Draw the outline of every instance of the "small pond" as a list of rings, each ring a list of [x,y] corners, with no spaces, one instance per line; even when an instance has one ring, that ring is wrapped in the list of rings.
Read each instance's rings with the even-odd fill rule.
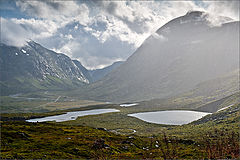
[[[180,110],[170,110],[168,111],[164,111],[148,112],[136,113],[132,114],[128,114],[128,116],[135,117],[147,122],[159,124],[174,125],[181,125],[190,123],[212,113],[200,112],[196,111]]]

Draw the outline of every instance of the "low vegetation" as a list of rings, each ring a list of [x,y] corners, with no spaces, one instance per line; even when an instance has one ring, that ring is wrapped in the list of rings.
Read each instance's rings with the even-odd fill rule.
[[[1,129],[1,158],[6,159],[37,159],[42,158],[46,159],[50,158],[55,159],[63,158],[74,159],[79,158],[118,159],[144,159],[148,158],[173,159],[225,159],[230,158],[235,159],[239,158],[239,127],[240,103],[220,112],[215,113],[200,120],[187,125],[179,126],[168,126],[146,123],[140,120],[131,117],[124,124],[124,108],[122,118],[120,113],[112,113],[105,114],[92,116],[88,116],[80,118],[76,121],[71,121],[60,123],[51,122],[45,123],[29,123],[24,121],[2,118],[5,117],[11,117],[10,115],[2,114]],[[97,119],[111,117],[112,114],[116,114],[112,117],[117,117],[116,121],[120,120],[118,126],[121,129],[115,129],[119,132],[112,132],[113,122],[106,127],[100,125],[94,127],[90,124]],[[52,112],[37,114],[38,113],[13,114],[11,118],[18,117],[30,118],[32,116],[43,116],[47,114],[55,114]],[[138,126],[135,133],[131,131],[134,126]],[[103,121],[108,119],[103,119],[99,123],[108,124]],[[83,120],[83,124],[79,124],[79,120]],[[104,115],[106,117],[100,117]]]

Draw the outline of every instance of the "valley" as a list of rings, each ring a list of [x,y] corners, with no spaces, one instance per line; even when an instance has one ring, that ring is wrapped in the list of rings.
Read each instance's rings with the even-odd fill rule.
[[[239,70],[239,20],[229,15],[215,14],[204,9],[198,10],[190,9],[182,14],[172,13],[168,16],[163,16],[165,9],[173,5],[169,5],[158,13],[158,8],[136,12],[132,7],[138,5],[137,9],[143,4],[151,2],[120,1],[116,2],[105,1],[101,2],[68,1],[66,6],[64,1],[16,1],[6,4],[1,0],[1,4],[19,8],[15,11],[25,15],[19,19],[10,11],[4,11],[10,15],[1,18],[4,26],[0,43],[0,91],[1,159],[174,159],[239,159],[240,111]],[[120,5],[128,11],[122,15],[116,9]],[[172,3],[180,4],[184,2],[169,1],[158,4]],[[18,37],[18,31],[22,34],[17,42],[11,38]],[[193,5],[202,5],[190,1],[185,7]],[[30,14],[24,10],[33,12],[36,3],[37,12]],[[47,16],[35,16],[46,12]],[[134,17],[141,13],[139,20]],[[87,17],[98,13],[94,18]],[[150,6],[154,7],[156,2],[152,2]],[[45,6],[44,11],[40,10],[41,6]],[[67,12],[58,11],[68,8]],[[25,34],[29,38],[20,38]],[[59,17],[51,19],[50,15]],[[47,12],[49,5],[51,10]],[[77,6],[76,10],[71,9]]]
[[[129,113],[142,111],[135,107],[122,107],[113,104],[91,106],[75,109],[41,113],[12,113],[1,114],[2,137],[1,146],[2,158],[28,158],[32,157],[39,158],[57,158],[61,157],[84,158],[138,158],[150,157],[154,158],[167,156],[169,158],[212,158],[236,158],[239,154],[238,149],[239,145],[238,138],[239,132],[238,127],[239,125],[240,107],[239,103],[228,108],[204,117],[201,119],[189,124],[178,126],[156,124],[150,123],[128,116]],[[43,117],[51,115],[58,115],[70,111],[89,110],[98,108],[114,108],[120,110],[120,112],[102,114],[89,116],[79,117],[77,119],[63,122],[47,122],[33,123],[25,122],[25,120],[38,117]],[[223,148],[215,148],[217,143],[221,143]],[[227,149],[224,143],[231,144]],[[215,137],[208,141],[209,136]],[[169,152],[172,154],[164,155]],[[39,152],[30,152],[33,150]],[[211,143],[209,147],[207,143]],[[64,146],[64,150],[60,149]],[[14,145],[13,149],[10,148]]]
[[[152,101],[146,102],[147,101],[139,102],[138,101],[138,105],[127,107],[121,106],[121,104],[108,104],[101,102],[77,101],[72,101],[68,102],[64,101],[63,102],[59,101],[45,106],[40,110],[38,105],[34,111],[32,106],[30,111],[25,108],[25,113],[20,110],[16,111],[17,110],[1,114],[1,119],[5,121],[17,119],[22,120],[32,119],[37,118],[49,116],[59,115],[63,114],[67,112],[71,112],[91,110],[98,109],[116,109],[121,112],[117,112],[96,115],[79,117],[75,120],[66,121],[60,123],[68,125],[78,125],[89,126],[97,128],[106,128],[107,130],[128,129],[134,129],[137,135],[145,135],[158,134],[162,132],[163,125],[145,122],[139,119],[133,117],[127,116],[130,114],[145,112],[161,111],[172,110],[180,110],[203,111],[203,108],[207,108],[204,106],[211,106],[207,107],[209,111],[208,112],[214,113],[218,113],[218,110],[230,105],[240,103],[239,98],[239,92],[236,93],[231,95],[223,98],[219,100],[212,101],[202,104],[200,102],[196,103],[194,100],[192,103],[185,103],[185,106],[182,102],[177,105],[176,99],[158,100],[158,104],[162,104],[162,106],[156,105]],[[22,105],[25,107],[24,102],[30,106],[35,104],[31,100],[27,103],[24,100]],[[53,123],[52,121],[48,123]],[[121,128],[118,127],[121,126]]]
[[[76,91],[45,91],[24,93],[6,96],[1,96],[1,157],[10,159],[47,158],[51,159],[60,158],[79,158],[84,159],[88,158],[113,159],[125,159],[164,158],[181,158],[185,159],[204,158],[237,158],[239,154],[239,127],[240,109],[239,90],[237,93],[236,80],[233,75],[222,77],[201,83],[191,90],[173,97],[162,99],[156,99],[141,101],[133,101],[121,103],[105,102],[81,99],[81,97],[71,95]],[[211,114],[191,123],[183,125],[169,125],[150,123],[128,115],[145,112],[166,111],[172,110],[193,111],[198,111]],[[71,112],[91,111],[101,109],[115,109],[120,111],[95,115],[87,115],[69,120],[61,122],[50,121],[37,123],[27,122],[30,119],[42,118],[50,116],[57,116]],[[223,80],[224,83],[215,83]]]

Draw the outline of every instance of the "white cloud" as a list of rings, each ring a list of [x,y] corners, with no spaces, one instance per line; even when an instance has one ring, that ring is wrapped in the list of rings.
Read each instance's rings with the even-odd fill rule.
[[[226,1],[204,1],[204,2],[207,6],[207,12],[208,12],[214,15],[217,15],[229,17],[235,20],[239,20],[239,13],[240,1],[238,0],[230,0]]]
[[[37,41],[41,39],[46,39],[54,35],[57,31],[57,30],[61,25],[58,24],[52,21],[42,20],[32,19],[34,18],[28,19],[18,19],[14,18],[10,19],[6,19],[1,17],[1,28],[2,26],[1,35],[1,40],[5,43],[10,45],[21,46],[25,45],[27,40],[31,39]]]
[[[24,27],[26,31],[28,31],[33,34],[33,39],[37,38],[47,38],[53,35],[57,30],[60,27],[59,24],[56,23],[52,21],[42,20],[32,19],[34,18],[28,19],[16,19],[14,18],[10,20],[17,25],[19,25]]]
[[[67,43],[60,48],[56,49],[57,48],[52,49],[58,53],[64,53],[71,57],[72,59],[73,55],[74,52],[77,48],[79,52],[80,51],[83,49],[81,49],[82,47],[80,43],[75,41],[68,41],[68,43]]]
[[[4,18],[1,17],[1,41],[6,44],[8,45],[17,46],[21,46],[25,44],[26,44],[26,35],[29,36],[29,32],[27,32],[24,28],[19,25],[17,25],[13,22]]]
[[[53,48],[54,51],[58,53],[62,53],[66,54],[72,58],[73,59],[78,59],[86,68],[91,69],[95,69],[110,65],[114,62],[117,61],[123,60],[129,55],[126,53],[132,53],[127,47],[126,49],[126,45],[122,44],[120,45],[121,42],[116,40],[107,40],[105,46],[107,45],[107,47],[103,47],[103,44],[95,38],[90,36],[88,37],[90,38],[83,38],[80,34],[77,38],[72,40],[57,48]]]

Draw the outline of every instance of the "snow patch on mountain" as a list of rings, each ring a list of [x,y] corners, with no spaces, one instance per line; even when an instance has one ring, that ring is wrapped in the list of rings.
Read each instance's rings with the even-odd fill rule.
[[[26,51],[24,49],[20,50],[24,53],[26,53]]]
[[[120,104],[121,107],[129,107],[138,105],[138,103],[132,103],[128,104]]]

